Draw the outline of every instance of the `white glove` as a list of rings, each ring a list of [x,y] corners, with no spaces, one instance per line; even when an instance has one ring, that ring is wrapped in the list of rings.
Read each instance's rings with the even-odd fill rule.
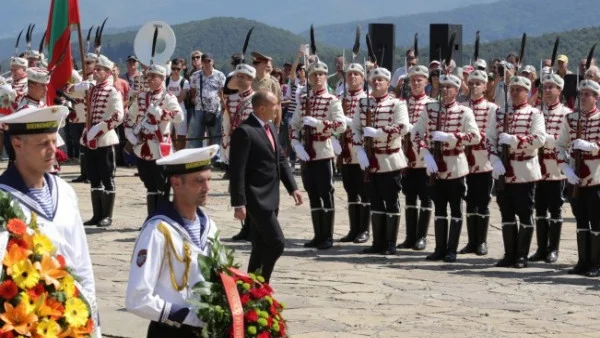
[[[335,155],[340,155],[342,152],[342,147],[339,140],[336,138],[332,138],[332,142],[333,148]]]
[[[431,175],[438,172],[438,167],[436,162],[431,153],[426,149],[422,149],[421,151],[426,167],[426,169],[427,175]]]
[[[152,104],[148,107],[147,112],[148,114],[154,116],[157,121],[160,121],[163,113],[163,110],[159,107],[153,104]]]
[[[82,81],[82,82],[75,84],[73,88],[77,92],[89,91],[93,86],[93,84],[89,81]]]
[[[296,142],[293,146],[293,148],[298,158],[303,161],[307,161],[311,158],[310,157],[304,148],[300,143],[296,141]]]
[[[496,156],[491,155],[491,159],[492,171],[492,175],[494,179],[498,179],[500,176],[504,175],[506,171],[504,166],[501,160]]]
[[[432,133],[432,137],[433,141],[446,142],[451,142],[455,140],[455,136],[453,134],[444,132],[442,131],[435,131]]]
[[[505,133],[500,133],[498,143],[501,144],[509,145],[512,148],[516,148],[518,144],[518,140],[516,136]]]
[[[560,168],[563,173],[566,177],[568,182],[573,185],[575,185],[579,184],[580,180],[580,178],[576,175],[574,171],[570,166],[565,163],[560,163]]]
[[[359,163],[359,165],[362,170],[366,170],[369,166],[369,160],[367,155],[363,147],[357,147],[356,151],[357,159]]]
[[[554,136],[550,135],[546,135],[545,145],[544,146],[548,148],[554,148],[555,146],[556,140]]]
[[[101,131],[101,124],[99,123],[90,128],[87,133],[87,139],[90,140],[94,139]]]
[[[348,127],[352,125],[353,123],[353,119],[347,116],[346,115],[345,120],[346,124]]]
[[[12,89],[11,85],[10,85],[6,83],[2,83],[0,86],[0,95],[8,95],[12,93],[13,89]]]
[[[577,139],[573,141],[573,148],[588,152],[598,152],[599,148],[597,144],[580,139]]]
[[[153,133],[157,131],[159,127],[158,124],[153,124],[151,123],[147,120],[145,120],[141,125],[142,129],[143,129],[148,133]]]
[[[128,128],[126,129],[125,130],[125,135],[127,140],[133,145],[135,145],[139,143],[138,139],[133,132],[133,130],[129,128]]]
[[[303,125],[305,126],[316,127],[319,120],[313,117],[307,116],[303,118]]]
[[[379,138],[380,138],[385,134],[382,129],[370,127],[366,127],[363,129],[364,137]]]

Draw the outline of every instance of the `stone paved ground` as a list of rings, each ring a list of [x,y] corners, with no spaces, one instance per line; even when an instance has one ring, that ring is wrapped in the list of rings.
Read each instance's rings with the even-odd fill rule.
[[[433,229],[430,230],[429,245],[425,252],[403,251],[392,257],[358,255],[363,246],[336,244],[333,249],[326,251],[304,249],[301,244],[312,236],[308,206],[295,207],[289,197],[283,194],[280,219],[286,238],[286,252],[277,265],[272,281],[278,297],[289,305],[285,315],[289,323],[292,337],[490,337],[523,336],[546,337],[600,337],[600,296],[599,280],[567,275],[566,270],[576,262],[575,226],[569,206],[565,207],[565,223],[558,265],[532,264],[530,268],[521,270],[496,268],[492,265],[502,256],[502,243],[497,206],[493,201],[493,220],[489,235],[490,254],[486,257],[461,256],[455,264],[425,262],[424,258],[433,248]],[[88,239],[95,270],[103,331],[107,337],[144,337],[148,323],[124,310],[124,296],[133,245],[146,212],[144,191],[139,179],[133,176],[134,170],[119,168],[117,172],[117,200],[114,225],[106,230],[87,228]],[[227,182],[220,180],[221,172],[216,172],[206,210],[217,223],[225,239],[239,230],[239,223],[233,219],[233,211],[228,208]],[[336,182],[336,238],[343,236],[347,230],[345,195],[340,182]],[[73,184],[80,200],[80,207],[84,220],[91,216],[89,185]],[[237,256],[244,268],[251,248],[248,244],[231,243],[237,250]],[[78,167],[65,165],[63,172],[64,179],[73,178]],[[461,237],[461,248],[467,238],[465,229]],[[401,229],[400,240],[405,236]]]

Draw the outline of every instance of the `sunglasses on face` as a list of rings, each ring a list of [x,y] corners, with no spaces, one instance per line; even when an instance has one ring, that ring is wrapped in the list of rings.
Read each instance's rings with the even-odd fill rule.
[[[171,68],[171,70],[175,72],[178,72],[182,69],[178,68]]]
[[[85,64],[88,65],[96,63],[93,61],[86,61]]]
[[[195,60],[200,59],[200,56],[192,56],[192,58],[190,59]]]

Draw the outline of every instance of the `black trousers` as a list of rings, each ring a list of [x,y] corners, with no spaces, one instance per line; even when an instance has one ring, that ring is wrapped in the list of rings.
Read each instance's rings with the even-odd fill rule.
[[[429,188],[427,185],[428,178],[425,168],[408,168],[403,171],[402,180],[402,190],[405,197],[406,204],[407,206],[417,207],[417,197],[420,201],[420,208],[431,208],[432,202]]]
[[[331,158],[313,161],[305,162],[302,163],[301,174],[303,185],[308,194],[311,209],[321,208],[328,209],[334,209],[334,203],[333,171]]]
[[[71,153],[69,157],[78,158],[82,152],[83,152],[81,148],[84,148],[80,144],[80,139],[85,127],[85,123],[70,123],[66,126],[68,127],[68,131],[70,138],[68,142],[68,146],[72,151],[72,155]]]
[[[535,183],[531,182],[532,183],[519,183],[505,184],[504,192],[496,192],[496,200],[501,212],[502,223],[516,223],[516,217],[518,217],[520,224],[532,226],[532,220],[534,205]]]
[[[268,283],[270,279],[276,262],[283,253],[285,244],[284,241],[284,236],[277,218],[278,210],[261,210],[257,208],[248,207],[247,213],[250,220],[252,245],[248,266],[248,272],[253,272],[262,269],[262,275]]]
[[[194,332],[196,331],[200,331],[200,328],[194,328],[190,326],[183,325],[179,328],[162,323],[151,321],[149,325],[147,334],[147,338],[164,338],[168,337],[189,338],[195,338],[200,336]]]
[[[163,171],[161,167],[156,164],[156,160],[148,161],[137,158],[137,165],[139,176],[145,187],[148,193],[164,192],[164,188],[166,181],[164,177]]]
[[[364,181],[364,173],[358,164],[344,164],[342,167],[342,179],[344,188],[347,194],[347,199],[349,203],[358,202],[365,203],[369,203],[369,197],[367,191],[367,186]]]
[[[86,165],[88,178],[90,181],[92,189],[103,189],[107,191],[115,191],[114,176],[116,167],[115,162],[115,154],[113,146],[109,146],[105,147],[99,147],[96,149],[86,149]]]
[[[117,166],[123,166],[125,165],[124,156],[123,150],[126,144],[127,140],[125,133],[123,124],[120,125],[116,127],[116,131],[120,140],[118,145],[116,147],[116,162]]]
[[[466,191],[465,177],[446,180],[437,179],[434,186],[431,187],[433,200],[435,208],[435,217],[447,218],[447,207],[450,206],[450,213],[452,218],[462,220],[462,216],[461,203]]]
[[[374,211],[384,213],[399,213],[400,211],[399,194],[402,189],[400,169],[396,171],[380,173],[370,173],[370,181],[368,186],[368,190],[371,203],[371,211]]]
[[[580,187],[576,205],[577,210],[576,217],[577,229],[588,229],[594,232],[600,232],[600,186],[592,186],[590,187]]]
[[[557,180],[555,181],[538,181],[535,190],[535,208],[536,216],[539,217],[546,218],[549,212],[550,216],[550,219],[559,220],[562,218],[562,207],[564,203],[563,193],[565,185],[565,180]]]
[[[467,175],[466,180],[467,184],[466,209],[467,214],[471,214],[490,215],[489,204],[491,200],[491,193],[493,182],[493,178],[491,172],[485,173],[476,173]]]

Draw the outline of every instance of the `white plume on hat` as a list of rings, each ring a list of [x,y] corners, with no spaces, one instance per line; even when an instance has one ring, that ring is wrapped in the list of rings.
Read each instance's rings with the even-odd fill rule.
[[[512,76],[509,82],[509,88],[513,86],[519,86],[524,88],[528,91],[532,90],[531,89],[531,82],[528,78],[521,76]]]
[[[364,76],[364,69],[362,65],[358,63],[350,63],[346,68],[346,73],[350,72],[354,72],[359,73]]]
[[[462,81],[461,82],[460,78],[455,75],[451,74],[445,74],[440,76],[439,81],[440,85],[450,85],[455,87],[458,89],[460,89]]]
[[[579,90],[588,90],[593,92],[597,95],[600,95],[600,84],[592,80],[587,79],[589,80],[582,80],[579,84]]]
[[[426,67],[422,65],[415,65],[409,69],[408,76],[409,78],[413,76],[420,75],[426,77],[426,78],[429,77],[429,69]]]
[[[311,63],[308,67],[308,73],[309,75],[315,72],[319,72],[327,74],[328,72],[328,68],[327,64],[324,63],[319,60],[319,61]]]
[[[555,85],[561,89],[561,91],[564,87],[564,79],[557,74],[545,74],[542,79],[542,84],[550,83],[551,84]]]
[[[382,78],[388,81],[392,80],[391,79],[391,75],[390,71],[385,68],[381,67],[378,67],[374,69],[369,73],[369,81],[371,81],[374,79],[378,78]]]
[[[253,66],[246,64],[242,63],[237,65],[234,74],[244,74],[250,76],[253,80],[256,76],[256,70]]]

